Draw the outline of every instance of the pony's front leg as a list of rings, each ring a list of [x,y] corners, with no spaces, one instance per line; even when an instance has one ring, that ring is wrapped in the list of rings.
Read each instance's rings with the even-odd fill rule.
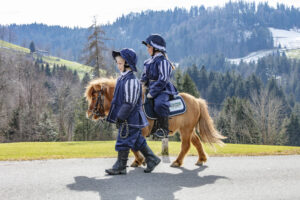
[[[142,165],[145,165],[145,159],[139,151],[135,151],[131,150],[135,157],[135,159],[131,165],[131,167],[138,167]]]
[[[183,160],[188,151],[189,151],[190,147],[191,139],[191,135],[192,131],[189,131],[180,129],[182,143],[181,144],[181,151],[177,158],[171,165],[171,167],[179,167],[183,164]]]

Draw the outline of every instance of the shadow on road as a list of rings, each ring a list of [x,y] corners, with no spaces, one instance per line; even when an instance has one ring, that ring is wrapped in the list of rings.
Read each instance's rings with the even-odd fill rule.
[[[191,170],[180,168],[182,172],[177,174],[167,173],[155,173],[145,174],[142,168],[135,168],[134,170],[130,170],[127,175],[111,176],[105,176],[100,178],[81,176],[74,177],[75,182],[66,186],[71,190],[80,191],[91,191],[98,192],[102,200],[118,200],[123,199],[130,200],[134,200],[138,197],[148,200],[159,200],[157,199],[171,200],[175,199],[174,193],[180,190],[184,187],[191,188],[199,187],[208,184],[214,184],[219,179],[228,179],[223,176],[217,176],[211,175],[202,177],[197,174],[208,167],[205,166]]]

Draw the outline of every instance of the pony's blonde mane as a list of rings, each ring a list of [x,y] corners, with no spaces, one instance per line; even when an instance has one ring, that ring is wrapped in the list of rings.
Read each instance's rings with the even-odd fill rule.
[[[100,91],[101,87],[103,87],[114,88],[116,83],[116,79],[112,78],[98,78],[89,82],[87,86],[86,85],[85,95],[84,95],[89,102],[91,102],[92,98],[92,94],[94,90],[99,89]]]

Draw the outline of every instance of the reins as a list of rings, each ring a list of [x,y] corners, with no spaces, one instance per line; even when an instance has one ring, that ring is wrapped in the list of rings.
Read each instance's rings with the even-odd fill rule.
[[[103,99],[104,94],[104,90],[102,89],[98,92],[97,92],[98,94],[96,103],[93,109],[91,111],[90,109],[88,110],[92,112],[92,115],[97,115],[95,116],[104,118],[105,117],[104,102],[104,97]],[[100,106],[100,109],[98,109],[98,106]]]

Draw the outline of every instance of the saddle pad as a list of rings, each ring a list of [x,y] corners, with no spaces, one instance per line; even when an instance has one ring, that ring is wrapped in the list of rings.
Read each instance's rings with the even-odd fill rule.
[[[173,97],[173,99],[169,101],[170,105],[169,109],[170,111],[169,117],[170,117],[182,114],[186,112],[186,105],[182,97],[178,95]],[[152,119],[154,120],[158,118],[155,112],[154,111],[154,101],[153,99],[145,98],[145,101],[143,105],[143,109],[147,117],[147,118]]]

